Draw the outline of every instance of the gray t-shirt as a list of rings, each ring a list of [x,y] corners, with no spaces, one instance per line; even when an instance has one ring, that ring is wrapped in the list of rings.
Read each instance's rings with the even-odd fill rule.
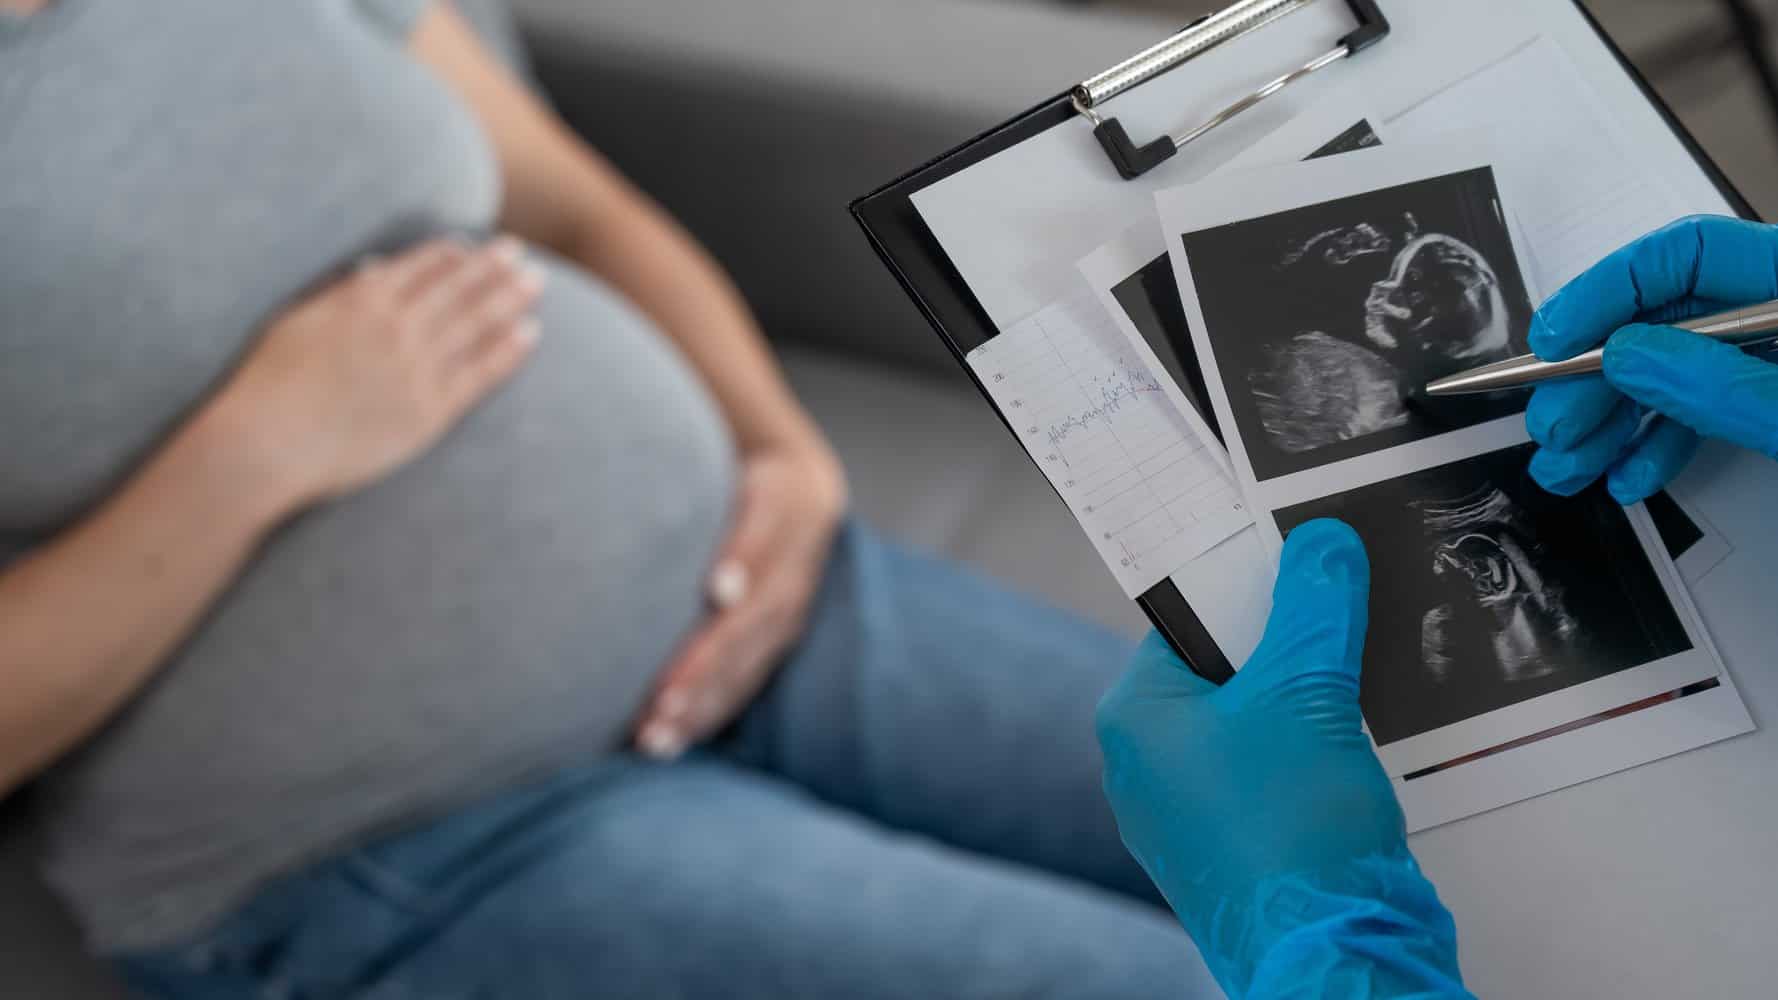
[[[30,794],[45,870],[102,951],[172,944],[237,905],[270,877],[550,767],[611,751],[660,666],[699,618],[703,577],[724,529],[733,479],[731,443],[710,398],[673,348],[618,296],[569,266],[544,259],[550,275],[538,312],[544,336],[530,364],[428,453],[372,488],[303,515],[276,533],[162,670],[104,730],[42,777]],[[213,389],[276,310],[368,251],[389,251],[440,231],[486,231],[494,224],[499,183],[490,148],[472,116],[401,48],[418,0],[282,0],[278,2],[60,0],[32,17],[0,19],[0,459],[0,564],[54,535],[105,496]]]

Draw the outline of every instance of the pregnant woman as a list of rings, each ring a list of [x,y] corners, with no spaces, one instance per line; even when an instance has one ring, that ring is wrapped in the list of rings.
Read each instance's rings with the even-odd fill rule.
[[[1175,990],[1198,970],[1187,942],[1120,845],[1099,791],[1090,712],[1127,651],[1122,641],[881,541],[848,522],[839,463],[783,384],[741,302],[704,253],[525,92],[448,3],[415,1],[0,0],[0,693],[0,794],[24,788],[45,875],[79,918],[89,942],[146,995],[352,997],[1151,997]]]

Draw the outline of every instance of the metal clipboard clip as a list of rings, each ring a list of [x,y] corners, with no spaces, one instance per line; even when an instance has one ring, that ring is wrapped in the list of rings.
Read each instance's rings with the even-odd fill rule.
[[[1265,84],[1177,138],[1164,135],[1143,146],[1136,145],[1116,118],[1100,116],[1095,109],[1118,95],[1172,69],[1222,43],[1246,35],[1309,5],[1316,0],[1239,0],[1227,8],[1204,17],[1174,35],[1074,87],[1069,94],[1075,109],[1093,123],[1095,136],[1124,180],[1135,179],[1171,157],[1181,148],[1300,79],[1371,46],[1388,35],[1391,27],[1374,0],[1346,0],[1359,25],[1326,53]]]

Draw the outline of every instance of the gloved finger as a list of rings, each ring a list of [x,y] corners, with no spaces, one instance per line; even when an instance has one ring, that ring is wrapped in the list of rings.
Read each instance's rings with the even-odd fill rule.
[[[1693,296],[1646,311],[1636,316],[1633,321],[1643,323],[1669,325],[1682,320],[1718,313],[1745,306],[1748,302],[1727,302]]]
[[[1749,355],[1736,347],[1673,328],[1638,324],[1626,328],[1612,337],[1605,350],[1605,376],[1616,388],[1643,404],[1682,423],[1705,436],[1723,439],[1778,458],[1778,365]]]
[[[1151,630],[1133,655],[1120,687],[1129,686],[1128,694],[1138,694],[1146,697],[1201,696],[1216,691],[1218,686],[1198,675],[1174,650],[1161,634]]]
[[[1597,429],[1571,448],[1541,447],[1530,461],[1530,471],[1534,480],[1547,491],[1562,496],[1572,496],[1580,492],[1604,474],[1623,455],[1639,429],[1642,413],[1632,400],[1620,398],[1610,415]]]
[[[1558,449],[1572,448],[1599,428],[1610,416],[1623,398],[1602,376],[1590,375],[1554,380],[1540,384],[1533,392],[1526,410],[1527,432],[1537,444]]]
[[[1110,795],[1129,774],[1128,761],[1140,757],[1135,748],[1145,727],[1156,722],[1161,725],[1190,724],[1176,713],[1181,706],[1218,691],[1217,686],[1194,673],[1158,632],[1151,631],[1136,651],[1122,678],[1101,698],[1095,712],[1095,729],[1106,759],[1105,786]]]
[[[1317,518],[1290,531],[1282,553],[1271,613],[1262,639],[1246,666],[1225,686],[1224,691],[1249,694],[1278,687],[1298,677],[1310,674],[1341,679],[1356,690],[1368,613],[1370,569],[1363,543],[1353,528],[1338,520]]]
[[[1546,360],[1561,360],[1598,345],[1620,327],[1649,312],[1692,297],[1726,303],[1745,304],[1778,297],[1778,228],[1728,217],[1696,216],[1681,220],[1645,236],[1612,253],[1557,292],[1535,313],[1529,338],[1532,350]]]
[[[1648,430],[1610,470],[1607,477],[1608,490],[1618,502],[1627,505],[1643,501],[1666,486],[1694,456],[1700,444],[1700,436],[1687,426],[1665,417],[1657,417]]]

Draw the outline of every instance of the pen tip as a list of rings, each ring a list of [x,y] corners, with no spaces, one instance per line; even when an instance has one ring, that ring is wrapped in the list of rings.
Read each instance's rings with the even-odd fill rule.
[[[1460,395],[1452,395],[1449,391],[1441,392],[1433,391],[1436,384],[1413,389],[1402,393],[1403,407],[1418,420],[1429,426],[1453,428],[1473,422],[1481,411],[1476,410],[1478,405],[1484,405],[1480,399],[1467,399]]]

